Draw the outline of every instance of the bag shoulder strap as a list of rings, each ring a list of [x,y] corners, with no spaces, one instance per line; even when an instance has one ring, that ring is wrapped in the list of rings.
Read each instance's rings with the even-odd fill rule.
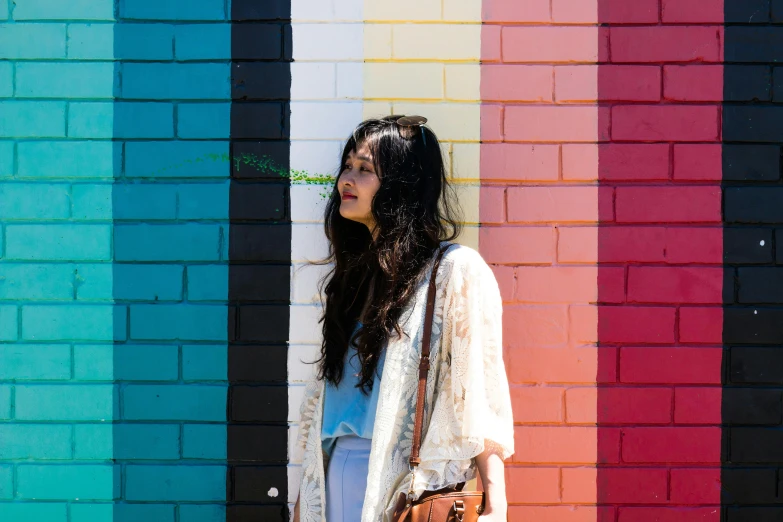
[[[411,469],[419,465],[420,461],[419,455],[421,443],[423,419],[427,377],[430,364],[429,358],[436,289],[436,274],[441,260],[445,252],[452,244],[450,243],[440,247],[432,269],[428,290],[421,354],[419,369],[418,385],[412,446],[409,461]]]

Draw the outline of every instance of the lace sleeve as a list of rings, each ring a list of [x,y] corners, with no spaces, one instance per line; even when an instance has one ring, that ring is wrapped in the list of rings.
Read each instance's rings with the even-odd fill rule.
[[[502,352],[502,301],[496,279],[492,271],[477,253],[462,266],[462,273],[453,277],[447,312],[452,323],[451,336],[451,392],[456,422],[455,427],[461,439],[481,447],[477,453],[484,451],[485,439],[494,442],[493,446],[504,460],[514,453],[513,420],[509,387]]]
[[[290,457],[292,461],[301,461],[303,469],[316,465],[323,460],[313,453],[317,451],[321,453],[320,448],[316,448],[313,443],[312,431],[319,425],[315,421],[316,412],[323,390],[323,382],[316,378],[315,371],[308,382],[305,391],[304,397],[300,406],[300,411],[297,437],[293,449],[294,454]],[[297,493],[296,498],[299,498],[299,488],[297,488]],[[313,470],[308,470],[311,474]]]
[[[497,283],[491,270],[476,251],[466,251],[454,265],[446,284],[443,309],[441,346],[437,364],[437,375],[432,412],[421,449],[422,462],[413,482],[416,494],[465,481],[475,477],[474,457],[490,447],[505,460],[514,453],[513,426],[510,393],[502,353],[502,303]]]
[[[313,420],[316,407],[320,398],[321,390],[324,388],[314,376],[308,382],[305,391],[304,397],[300,407],[300,412],[299,428],[296,445],[296,449],[299,453],[299,458],[305,450],[310,433],[310,431],[313,427]]]

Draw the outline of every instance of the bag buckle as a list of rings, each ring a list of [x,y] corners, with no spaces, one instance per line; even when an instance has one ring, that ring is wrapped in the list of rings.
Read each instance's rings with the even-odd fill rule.
[[[453,504],[453,508],[455,512],[455,517],[458,522],[463,522],[464,512],[465,512],[464,501],[460,500],[456,500]]]
[[[411,472],[410,474],[411,476],[408,490],[407,499],[407,503],[409,507],[411,505],[415,495],[414,488],[414,477],[415,473],[413,472],[413,468],[411,468]]]

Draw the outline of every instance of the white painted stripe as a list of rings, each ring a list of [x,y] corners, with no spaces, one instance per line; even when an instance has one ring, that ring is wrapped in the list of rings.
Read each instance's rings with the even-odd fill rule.
[[[335,174],[339,166],[343,143],[363,117],[364,0],[292,0],[292,19],[293,51],[290,130],[291,136],[290,161],[291,169],[315,178]],[[323,215],[331,185],[295,182],[291,188],[292,244],[291,295],[288,368],[289,395],[289,503],[298,496],[301,456],[295,449],[299,411],[305,384],[314,368],[303,361],[314,361],[320,352],[321,325],[318,321],[321,311],[318,289],[319,280],[330,267],[310,267],[306,261],[322,259],[327,255],[328,246],[323,229]]]

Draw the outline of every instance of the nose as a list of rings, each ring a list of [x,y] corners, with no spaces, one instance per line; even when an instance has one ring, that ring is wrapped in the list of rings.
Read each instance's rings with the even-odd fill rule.
[[[353,169],[349,170],[345,170],[340,177],[340,181],[342,185],[346,185],[351,186],[354,184],[354,174]]]

